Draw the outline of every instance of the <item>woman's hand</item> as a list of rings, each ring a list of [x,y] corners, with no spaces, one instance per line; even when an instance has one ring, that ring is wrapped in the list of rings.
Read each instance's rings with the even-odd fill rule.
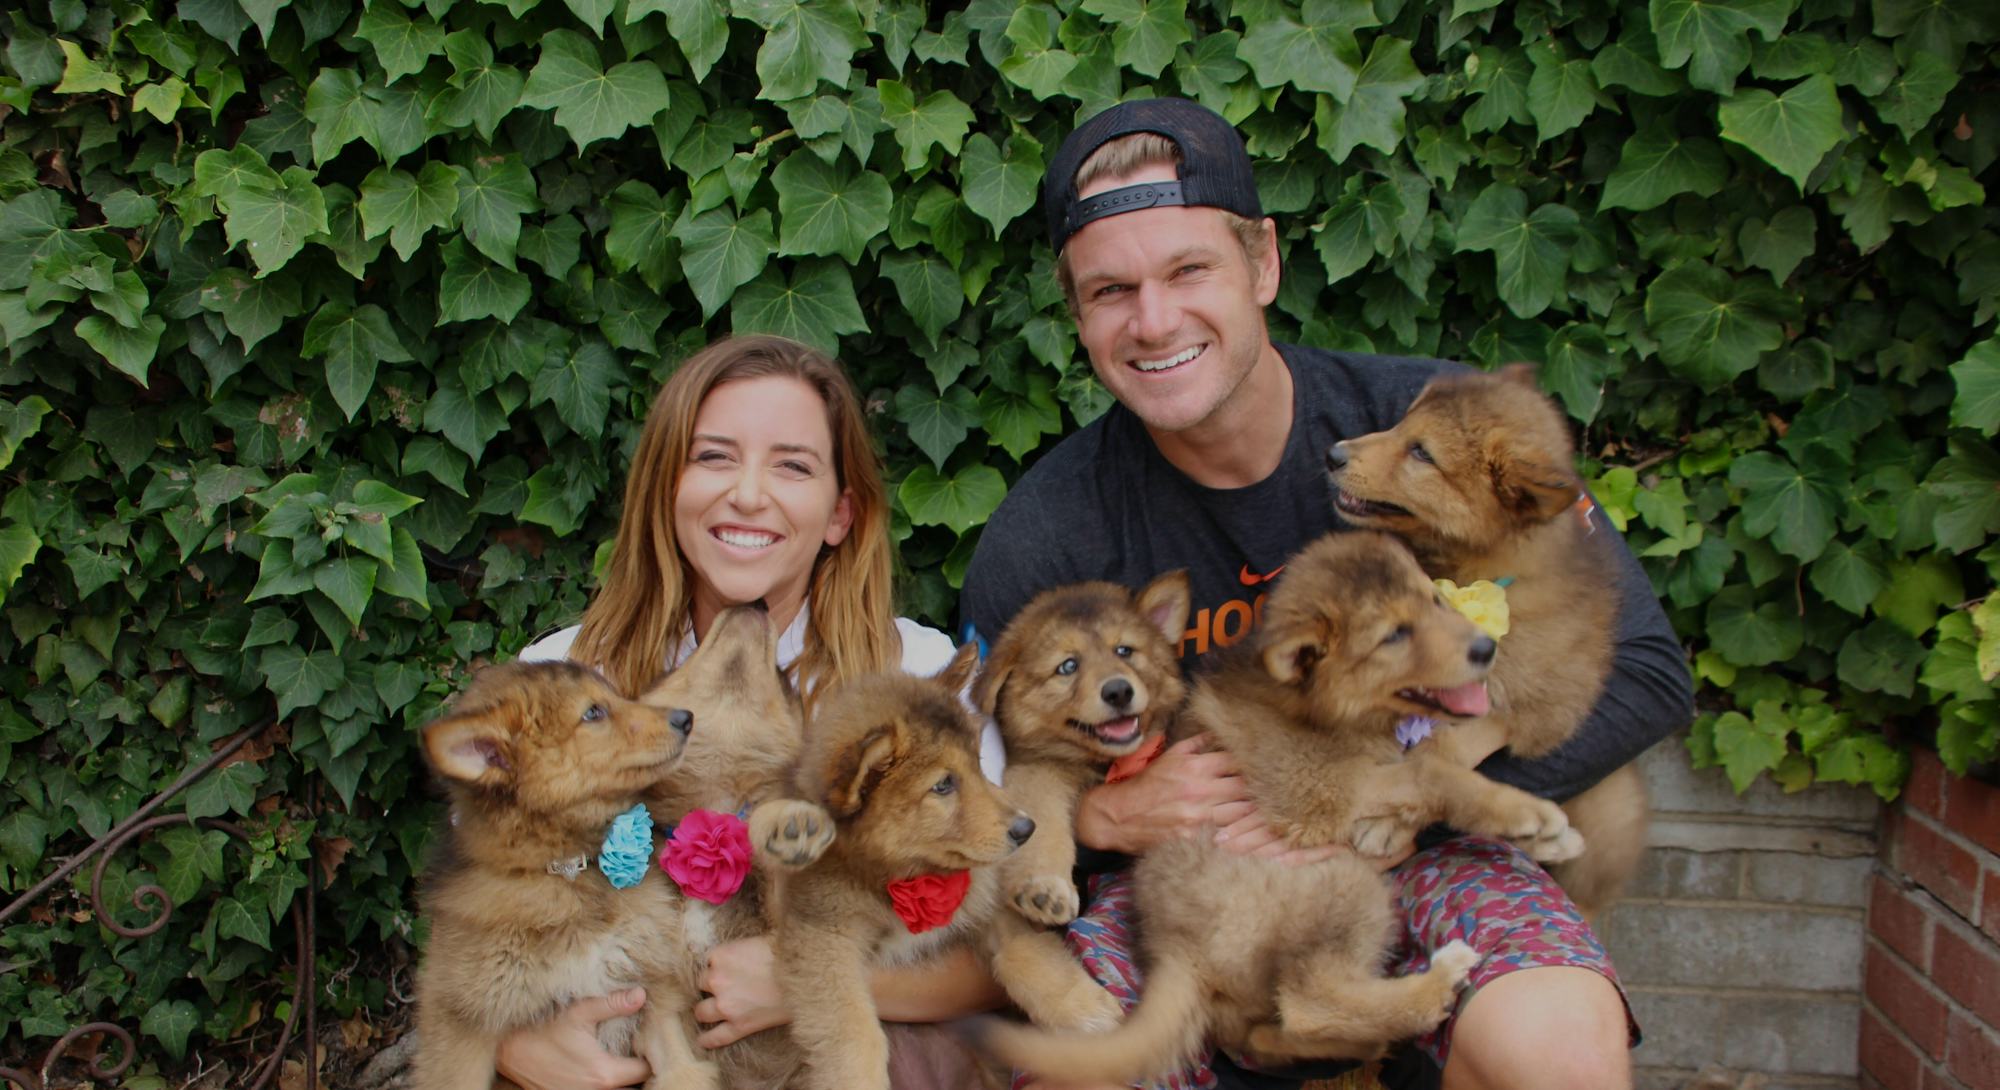
[[[591,997],[576,1001],[545,1022],[518,1030],[502,1038],[496,1052],[496,1065],[500,1073],[526,1090],[612,1090],[639,1085],[651,1076],[651,1068],[644,1059],[612,1055],[600,1045],[597,1035],[597,1025],[611,1018],[634,1014],[644,1005],[644,989],[634,988],[607,996]]]
[[[695,1042],[703,1048],[718,1049],[762,1030],[789,1023],[793,1018],[776,981],[774,949],[768,935],[719,944],[708,953],[704,970],[697,979],[697,987],[707,995],[694,1006],[694,1018],[706,1027]]]
[[[1201,835],[1208,827],[1225,828],[1255,812],[1232,756],[1214,748],[1210,736],[1203,734],[1183,740],[1167,748],[1136,776],[1118,783],[1098,786],[1085,793],[1075,833],[1079,842],[1093,848],[1137,854],[1168,840]]]

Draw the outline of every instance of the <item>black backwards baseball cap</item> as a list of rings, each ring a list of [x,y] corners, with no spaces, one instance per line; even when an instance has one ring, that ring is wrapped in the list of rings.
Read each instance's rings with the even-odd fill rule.
[[[1125,101],[1091,117],[1065,137],[1044,175],[1042,199],[1050,245],[1059,254],[1072,234],[1094,220],[1141,209],[1164,206],[1209,206],[1223,209],[1253,220],[1263,216],[1250,161],[1240,134],[1223,117],[1195,102],[1177,97]],[[1078,199],[1073,181],[1080,166],[1104,144],[1121,136],[1147,131],[1171,140],[1181,149],[1178,182],[1142,183],[1106,191]]]

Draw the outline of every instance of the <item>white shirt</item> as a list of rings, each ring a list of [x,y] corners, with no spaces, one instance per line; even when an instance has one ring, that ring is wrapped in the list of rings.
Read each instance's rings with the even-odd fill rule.
[[[901,645],[901,670],[907,674],[927,677],[936,675],[948,665],[957,649],[948,635],[907,618],[895,619]],[[1006,763],[1005,752],[996,723],[981,715],[983,726],[980,742],[980,761],[983,774],[993,783],[1000,784]],[[521,652],[520,661],[555,661],[568,658],[580,626],[570,626],[537,640]],[[779,638],[775,652],[779,668],[788,668],[802,652],[807,624],[807,611],[803,607]],[[678,667],[692,654],[697,642],[690,628],[670,657],[668,668]],[[970,704],[965,693],[960,698]]]

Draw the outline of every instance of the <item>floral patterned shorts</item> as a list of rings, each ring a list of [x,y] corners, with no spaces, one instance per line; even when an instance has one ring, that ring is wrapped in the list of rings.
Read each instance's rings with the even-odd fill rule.
[[[1491,981],[1517,969],[1561,965],[1590,968],[1619,984],[1607,954],[1572,902],[1541,866],[1508,842],[1461,836],[1416,854],[1389,874],[1404,930],[1387,972],[1400,976],[1427,968],[1429,951],[1461,939],[1486,955],[1473,972],[1460,1002]],[[1067,930],[1066,942],[1088,971],[1129,1009],[1136,1003],[1142,979],[1136,965],[1132,884],[1126,871],[1092,876],[1086,890],[1086,907]],[[1206,1063],[1198,1063],[1148,1086],[1157,1090],[1213,1090],[1217,1078]],[[1412,1043],[1442,1068],[1449,1051],[1455,1016]],[[1626,1005],[1632,1045],[1638,1043],[1640,1033]],[[1013,1086],[1018,1090],[1029,1080],[1017,1073]]]

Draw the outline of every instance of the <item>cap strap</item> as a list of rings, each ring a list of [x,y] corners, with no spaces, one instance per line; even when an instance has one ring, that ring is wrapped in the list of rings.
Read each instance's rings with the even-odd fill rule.
[[[1109,216],[1146,208],[1162,206],[1183,206],[1187,204],[1179,181],[1142,183],[1111,190],[1078,200],[1073,206],[1069,215],[1071,235],[1089,222]]]

